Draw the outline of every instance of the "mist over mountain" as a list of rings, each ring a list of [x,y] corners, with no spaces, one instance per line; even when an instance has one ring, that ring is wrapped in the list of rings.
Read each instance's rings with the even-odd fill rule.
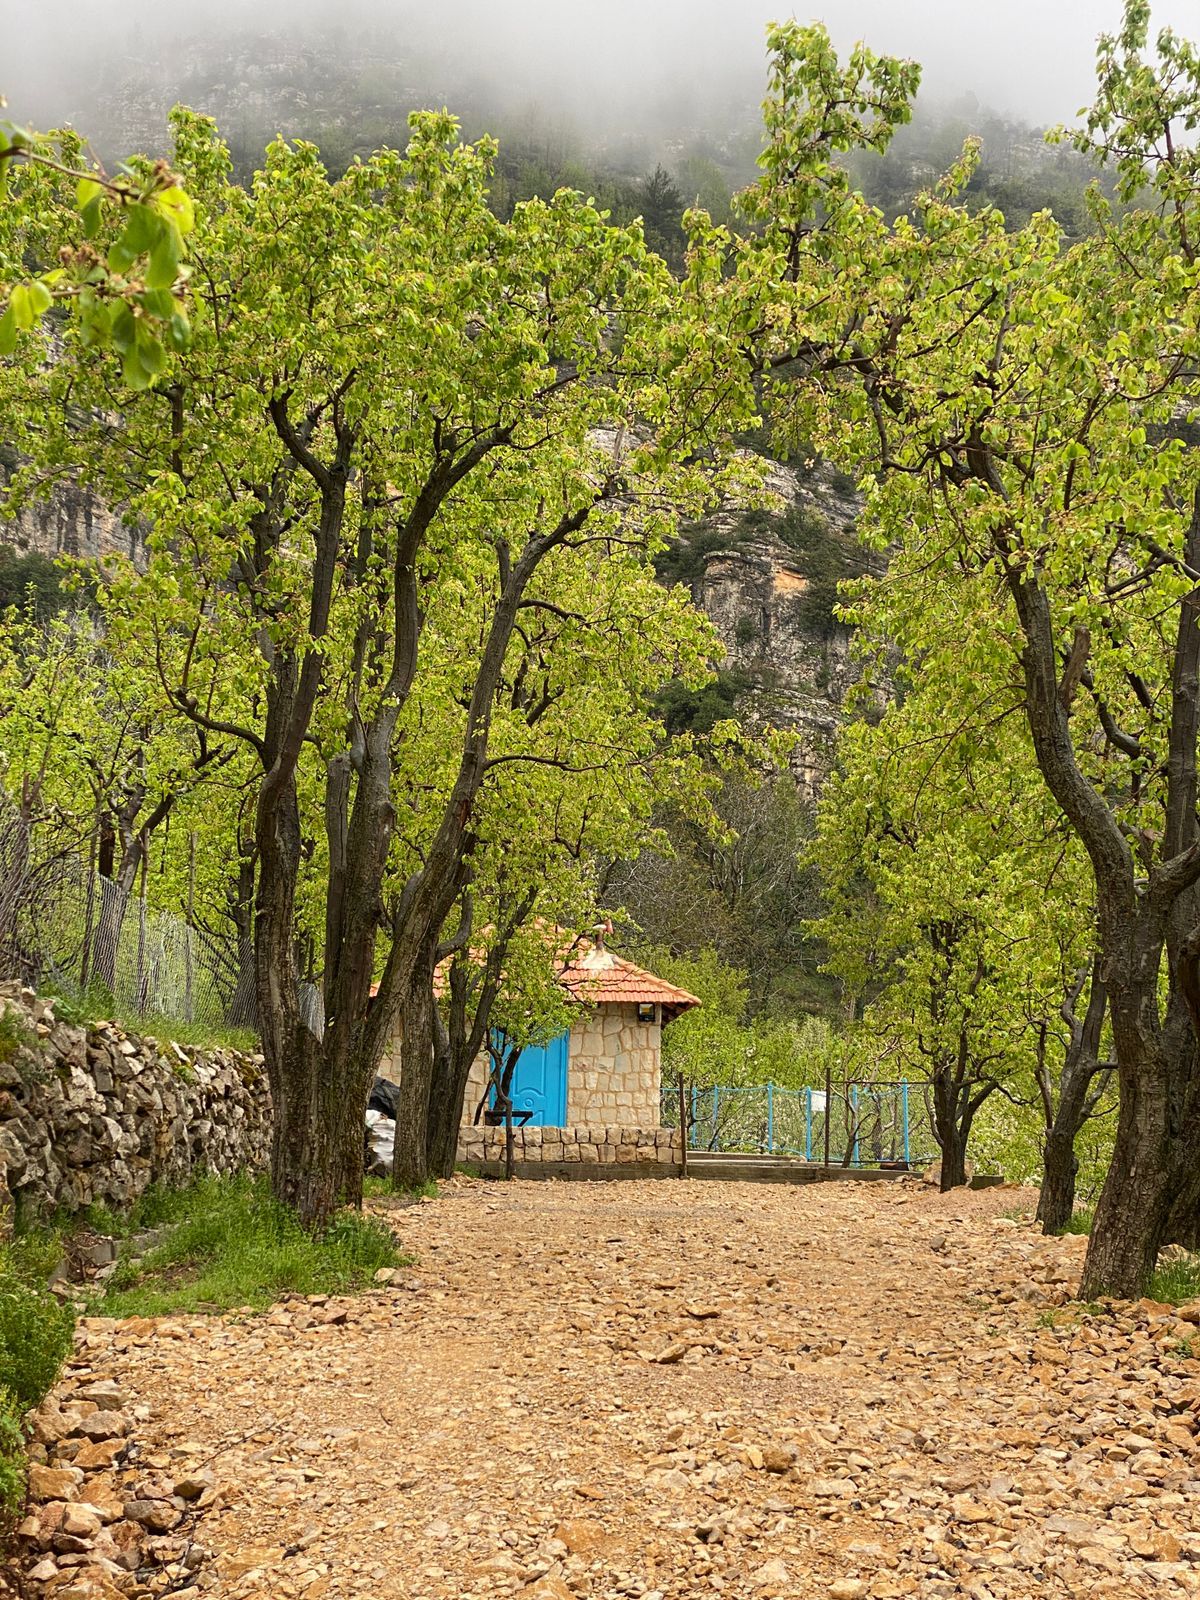
[[[449,105],[473,130],[517,126],[531,115],[593,145],[638,146],[643,153],[665,140],[706,132],[720,139],[754,118],[765,87],[765,24],[792,9],[769,0],[656,0],[652,3],[536,0],[351,0],[334,8],[311,1],[199,0],[183,9],[137,0],[115,12],[88,0],[35,11],[17,0],[0,0],[5,55],[0,74],[14,114],[43,125],[72,121],[133,148],[161,130],[162,111],[179,98],[220,116],[236,142],[240,134],[305,131],[306,115],[328,124],[361,113],[398,123],[412,106]],[[952,0],[826,0],[818,12],[841,50],[856,41],[922,62],[926,92],[939,102],[969,95],[1012,119],[1043,125],[1072,118],[1091,93],[1095,36],[1120,21],[1120,0],[1012,0],[988,6],[965,6]],[[1159,0],[1155,21],[1185,28],[1195,13],[1188,0]]]

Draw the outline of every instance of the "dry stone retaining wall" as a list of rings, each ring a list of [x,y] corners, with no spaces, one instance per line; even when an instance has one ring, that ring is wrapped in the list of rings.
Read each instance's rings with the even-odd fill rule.
[[[263,1168],[269,1154],[270,1098],[262,1059],[226,1049],[196,1050],[129,1034],[112,1024],[78,1027],[54,1018],[53,1005],[12,984],[0,985],[0,1010],[13,1010],[32,1040],[0,1064],[0,1212],[10,1214],[14,1201],[31,1216],[45,1216],[57,1210],[75,1211],[94,1202],[123,1210],[153,1183],[179,1184],[198,1172],[228,1173]]]
[[[678,1170],[681,1160],[680,1133],[673,1129],[594,1125],[585,1127],[514,1127],[514,1158],[518,1169],[528,1176],[632,1176],[637,1168],[639,1175],[669,1175]],[[503,1127],[461,1128],[458,1160],[468,1165],[490,1170],[503,1163],[505,1155],[505,1131]]]

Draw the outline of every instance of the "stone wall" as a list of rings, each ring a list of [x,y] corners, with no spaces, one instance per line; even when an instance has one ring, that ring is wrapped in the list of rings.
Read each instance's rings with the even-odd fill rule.
[[[678,1171],[681,1163],[679,1131],[670,1129],[593,1125],[567,1128],[535,1127],[513,1128],[516,1167],[522,1175],[580,1177],[651,1175],[669,1176]],[[461,1131],[458,1158],[463,1163],[490,1173],[504,1165],[505,1129],[464,1127]]]
[[[14,1013],[27,1041],[1,1052],[0,1067],[0,1212],[9,1213],[14,1202],[30,1216],[44,1216],[60,1208],[72,1212],[95,1202],[122,1210],[154,1182],[177,1184],[202,1171],[225,1173],[263,1168],[269,1155],[270,1099],[262,1059],[222,1049],[200,1051],[129,1034],[111,1023],[84,1028],[55,1019],[52,1004],[13,984],[0,985],[0,1010]]]
[[[603,1127],[611,1125],[656,1130],[660,1122],[660,1022],[638,1023],[636,1006],[632,1004],[599,1004],[571,1029],[567,1089],[567,1126]]]

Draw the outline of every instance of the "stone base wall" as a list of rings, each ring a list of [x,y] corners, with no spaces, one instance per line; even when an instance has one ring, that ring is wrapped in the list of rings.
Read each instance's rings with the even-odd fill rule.
[[[94,1202],[123,1210],[153,1183],[180,1184],[199,1172],[229,1173],[266,1167],[270,1146],[270,1099],[263,1059],[224,1049],[198,1050],[130,1034],[110,1023],[80,1028],[54,1018],[53,1005],[14,984],[0,985],[0,1011],[13,1011],[26,1039],[0,1061],[0,1229],[14,1202],[32,1217],[80,1209]]]
[[[679,1130],[612,1125],[561,1128],[541,1127],[519,1127],[513,1129],[515,1162],[535,1175],[539,1167],[549,1174],[568,1167],[612,1169],[613,1176],[621,1169],[643,1169],[651,1165],[666,1175],[682,1164]],[[503,1163],[505,1155],[505,1129],[464,1127],[460,1133],[458,1160],[467,1165],[489,1168]]]

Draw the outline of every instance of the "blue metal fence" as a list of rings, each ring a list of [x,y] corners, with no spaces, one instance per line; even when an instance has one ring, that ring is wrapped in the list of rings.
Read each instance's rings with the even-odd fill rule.
[[[828,1090],[814,1088],[788,1089],[778,1085],[685,1087],[689,1150],[787,1155],[813,1161],[847,1166],[922,1165],[937,1153],[924,1095],[907,1082],[840,1084]],[[678,1126],[680,1103],[677,1085],[663,1088],[663,1125]]]

